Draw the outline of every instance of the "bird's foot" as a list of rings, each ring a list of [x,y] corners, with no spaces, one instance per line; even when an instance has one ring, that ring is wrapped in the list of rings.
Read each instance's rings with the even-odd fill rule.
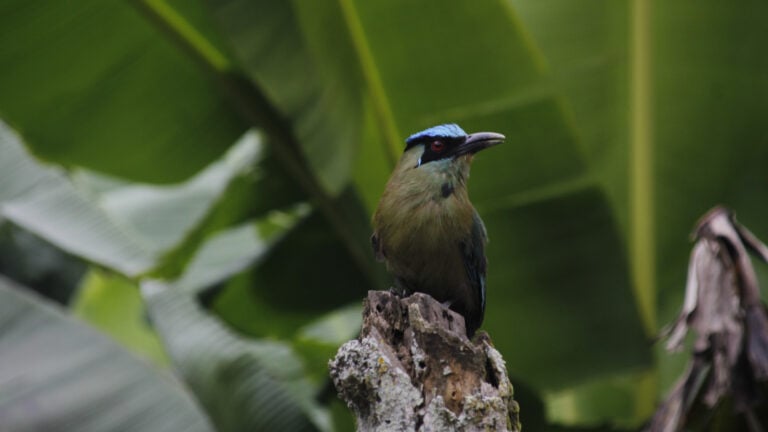
[[[400,288],[395,286],[391,286],[388,291],[399,298],[402,298],[407,296],[406,292]]]
[[[412,294],[413,292],[407,288],[407,286],[403,281],[398,278],[395,278],[394,285],[390,287],[389,291],[398,297],[403,298],[408,296]]]

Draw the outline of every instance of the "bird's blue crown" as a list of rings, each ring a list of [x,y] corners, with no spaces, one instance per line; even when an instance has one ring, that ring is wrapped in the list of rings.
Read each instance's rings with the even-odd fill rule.
[[[408,137],[406,141],[406,148],[410,147],[414,144],[429,138],[462,138],[467,136],[466,132],[456,124],[443,124],[441,125],[437,125],[414,134]]]

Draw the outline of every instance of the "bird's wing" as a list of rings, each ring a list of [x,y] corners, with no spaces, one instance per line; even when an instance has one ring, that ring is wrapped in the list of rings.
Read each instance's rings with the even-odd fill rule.
[[[385,254],[379,240],[379,238],[376,232],[374,232],[371,237],[371,242],[372,248],[375,258],[379,261],[383,261],[385,258]]]
[[[473,222],[470,235],[471,237],[470,241],[461,245],[464,263],[469,280],[472,286],[477,303],[480,307],[477,323],[475,325],[479,327],[483,320],[486,301],[486,278],[487,262],[484,249],[487,242],[487,235],[485,226],[476,211],[473,216]]]

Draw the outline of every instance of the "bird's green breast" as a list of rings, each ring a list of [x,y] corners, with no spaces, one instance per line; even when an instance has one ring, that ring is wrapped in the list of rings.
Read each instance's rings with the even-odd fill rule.
[[[474,210],[468,198],[465,184],[468,173],[469,161],[443,165],[434,162],[417,168],[416,157],[413,161],[403,160],[391,178],[383,195],[373,221],[375,233],[390,272],[405,280],[411,280],[434,297],[444,301],[448,300],[452,292],[460,291],[456,285],[466,283],[466,271],[461,255],[460,242],[469,237],[472,227]]]

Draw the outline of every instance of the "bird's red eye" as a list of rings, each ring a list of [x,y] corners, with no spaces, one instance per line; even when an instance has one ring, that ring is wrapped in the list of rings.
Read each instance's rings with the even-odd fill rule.
[[[443,151],[445,147],[445,145],[442,141],[438,140],[431,142],[431,150],[434,152],[439,153]]]

